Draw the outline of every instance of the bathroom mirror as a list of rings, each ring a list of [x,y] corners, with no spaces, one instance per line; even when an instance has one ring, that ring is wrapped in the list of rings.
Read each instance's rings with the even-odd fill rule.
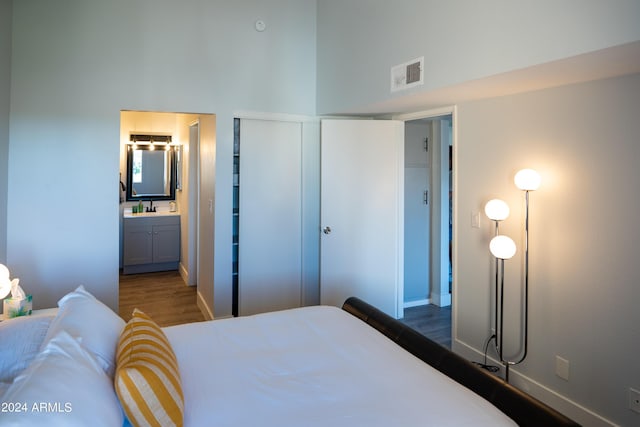
[[[175,200],[176,159],[175,152],[172,146],[162,146],[158,148],[153,145],[138,145],[132,144],[127,146],[127,178],[126,201],[149,200]]]

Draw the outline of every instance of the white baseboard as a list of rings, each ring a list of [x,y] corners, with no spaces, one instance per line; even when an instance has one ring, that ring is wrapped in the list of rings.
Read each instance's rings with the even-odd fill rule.
[[[426,305],[430,304],[430,299],[428,298],[426,299],[416,300],[414,301],[404,302],[403,306],[405,309],[408,308]]]
[[[213,312],[210,309],[204,300],[200,292],[197,292],[197,305],[200,310],[204,316],[206,320],[213,320],[214,318]]]
[[[195,279],[193,284],[190,281],[190,276],[187,268],[184,264],[180,262],[178,268],[179,273],[183,280],[187,286],[196,286]]]
[[[187,270],[183,264],[181,263],[179,263],[178,269],[179,273],[183,280],[185,284],[189,285],[189,275]]]
[[[441,297],[441,302],[440,307],[444,307],[451,306],[452,302],[452,298],[451,293],[447,293],[449,294],[443,295]]]
[[[598,427],[616,427],[617,425],[585,407],[577,403],[536,381],[518,372],[514,368],[510,368],[510,384],[532,396],[550,406],[583,426]],[[482,361],[484,357],[483,353],[461,341],[454,339],[452,345],[453,351],[468,360],[478,361]],[[492,364],[500,367],[499,377],[504,378],[504,371],[500,362],[489,356],[487,360]]]
[[[445,307],[450,306],[452,302],[451,293],[443,294],[438,294],[432,293],[431,298],[431,303],[436,305],[440,307]]]

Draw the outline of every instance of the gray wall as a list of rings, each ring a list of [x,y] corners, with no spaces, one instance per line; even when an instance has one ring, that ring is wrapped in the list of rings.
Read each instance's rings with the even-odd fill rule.
[[[523,193],[513,185],[513,176],[520,169],[530,166],[542,174],[542,188],[531,193],[530,224],[530,353],[524,364],[513,369],[513,382],[531,392],[552,400],[551,390],[620,425],[637,425],[639,417],[627,408],[627,388],[640,388],[640,367],[636,361],[640,350],[640,298],[637,248],[640,243],[638,184],[640,180],[638,136],[640,132],[640,75],[623,77],[459,105],[458,114],[456,217],[454,233],[457,257],[454,261],[457,288],[453,291],[456,323],[455,348],[478,360],[489,331],[493,262],[487,247],[494,228],[483,212],[484,203],[496,196],[505,200],[511,208],[511,215],[501,226],[501,231],[516,240],[519,254],[505,265],[510,305],[518,305],[523,241]],[[570,361],[570,379],[566,382],[555,375],[555,355]],[[472,228],[469,219],[472,212],[482,212],[481,229]]]
[[[10,180],[7,260],[14,275],[20,277],[25,289],[34,294],[34,307],[52,306],[66,292],[82,284],[112,307],[118,306],[118,211],[119,130],[120,110],[171,111],[216,113],[217,125],[216,146],[211,149],[217,164],[209,183],[219,188],[215,194],[215,259],[215,288],[212,300],[216,317],[231,313],[231,210],[233,121],[234,111],[282,112],[312,115],[315,111],[315,0],[245,0],[241,2],[190,0],[180,2],[149,0],[96,2],[31,0],[14,3],[13,40]],[[257,32],[253,25],[258,18],[267,22],[267,31]]]
[[[12,0],[0,0],[0,202],[0,245],[0,263],[6,264],[7,234],[7,204],[3,201],[7,201],[8,175],[9,135],[10,87],[11,65],[11,36]]]
[[[602,417],[622,425],[637,425],[638,416],[627,408],[627,389],[640,387],[640,372],[631,359],[640,352],[640,335],[632,327],[640,322],[635,247],[640,240],[634,220],[640,210],[634,187],[640,177],[632,162],[640,157],[634,135],[639,132],[637,119],[640,79],[633,76],[458,105],[457,130],[454,230],[454,350],[478,361],[490,329],[492,264],[487,245],[492,230],[484,217],[481,230],[470,228],[470,214],[482,211],[484,203],[495,196],[508,200],[513,215],[503,228],[521,246],[522,193],[513,186],[513,175],[522,167],[537,167],[543,174],[543,189],[533,194],[532,245],[531,349],[526,363],[514,369],[511,381],[588,425],[609,425]],[[318,114],[420,111],[430,107],[410,109],[417,98],[467,82],[640,40],[640,2],[627,0],[512,1],[503,0],[446,2],[415,0],[388,2],[384,0],[318,1]],[[420,56],[425,56],[425,85],[400,93],[390,93],[390,67]],[[570,360],[570,380],[566,382],[555,375],[555,356]],[[519,285],[520,261],[507,264],[509,286]],[[487,87],[482,96],[494,96]]]
[[[640,2],[633,0],[616,0],[604,2],[600,0],[528,0],[522,1],[500,0],[462,0],[450,1],[428,0],[320,0],[318,6],[318,113],[359,113],[375,104],[406,95],[422,93],[526,67],[626,43],[640,39]],[[399,93],[390,94],[390,67],[421,56],[425,57],[424,85]]]
[[[119,110],[215,112],[217,122],[214,175],[206,178],[215,189],[215,287],[210,297],[217,318],[231,313],[231,214],[233,115],[238,110],[303,114],[366,110],[371,104],[400,96],[389,94],[389,67],[424,54],[428,62],[425,86],[409,92],[424,91],[640,39],[640,3],[633,0],[609,2],[585,0],[513,2],[505,0],[448,2],[409,0],[393,3],[382,0],[245,0],[236,2],[200,0],[171,1],[145,0],[104,2],[28,0],[13,4],[13,51],[0,47],[1,64],[12,62],[9,179],[0,174],[0,200],[7,200],[8,216],[6,227],[0,211],[0,251],[7,230],[7,264],[26,290],[34,294],[34,307],[52,306],[65,293],[81,283],[112,307],[117,306]],[[637,424],[637,415],[625,408],[627,387],[640,388],[638,367],[631,358],[638,353],[638,299],[634,249],[639,239],[635,220],[639,213],[635,185],[640,179],[632,163],[640,154],[633,138],[640,133],[637,118],[640,78],[633,76],[460,105],[458,109],[456,242],[458,300],[454,304],[456,350],[477,356],[488,331],[490,260],[486,246],[489,232],[486,220],[480,230],[468,228],[470,212],[479,210],[490,197],[503,196],[510,204],[514,215],[504,230],[517,238],[520,194],[512,185],[513,172],[527,165],[543,172],[543,187],[532,196],[532,345],[530,357],[512,376],[521,387],[565,407],[564,397],[622,425]],[[564,382],[553,375],[556,354],[571,361],[570,382]],[[0,69],[0,120],[7,122],[6,69]],[[508,264],[508,283],[517,283],[518,264]],[[267,23],[267,31],[258,34],[252,24],[259,18]],[[0,127],[0,150],[6,151],[7,127]],[[0,39],[5,47],[11,33],[0,24]],[[0,16],[12,7],[4,1]],[[316,21],[318,38],[316,80]],[[8,197],[1,194],[10,182]]]

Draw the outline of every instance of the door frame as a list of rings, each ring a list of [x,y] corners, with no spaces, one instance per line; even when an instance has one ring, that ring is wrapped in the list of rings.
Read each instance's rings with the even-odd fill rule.
[[[405,121],[405,122],[422,119],[436,118],[442,116],[451,115],[452,119],[452,149],[451,158],[453,174],[452,178],[451,189],[453,193],[451,218],[452,224],[451,254],[452,272],[452,285],[451,296],[452,314],[451,318],[452,328],[452,342],[457,335],[457,289],[458,287],[457,282],[458,256],[457,251],[456,236],[458,236],[458,223],[455,218],[458,218],[458,203],[457,199],[458,195],[458,182],[456,170],[457,170],[457,142],[458,138],[457,127],[458,120],[457,113],[457,107],[453,105],[438,108],[394,115],[390,118],[397,120]],[[445,275],[445,272],[440,273]]]
[[[187,285],[192,286],[197,285],[198,281],[200,264],[200,255],[198,237],[200,233],[199,215],[200,199],[200,118],[188,124],[189,132],[189,167],[187,180],[189,189],[188,202],[188,234],[187,238],[189,254],[187,273],[188,280]],[[195,141],[192,138],[192,131],[196,130],[197,134]]]

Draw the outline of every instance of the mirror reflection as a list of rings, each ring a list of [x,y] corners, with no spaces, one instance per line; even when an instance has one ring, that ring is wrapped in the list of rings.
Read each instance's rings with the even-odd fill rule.
[[[169,146],[157,148],[153,145],[134,145],[128,145],[127,152],[127,201],[140,200],[173,200],[175,196],[175,187],[176,163],[174,150]]]

